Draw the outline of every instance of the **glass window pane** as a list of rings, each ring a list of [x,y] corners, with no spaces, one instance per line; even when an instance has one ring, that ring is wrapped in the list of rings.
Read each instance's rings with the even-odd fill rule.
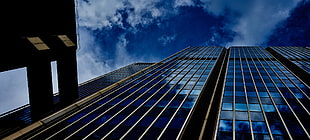
[[[233,138],[233,133],[227,132],[218,132],[217,137],[218,140],[232,140]]]
[[[241,111],[247,111],[247,107],[246,104],[238,103],[235,104],[235,109]]]
[[[235,121],[235,126],[236,124],[235,129],[236,132],[250,133],[250,126],[248,121]]]
[[[252,122],[253,132],[256,133],[260,133],[264,134],[268,133],[265,122]]]
[[[236,140],[248,140],[252,139],[251,134],[252,133],[236,133]]]
[[[248,112],[241,112],[237,111],[236,113],[235,111],[236,119],[237,120],[248,120]]]
[[[264,118],[262,113],[260,112],[253,112],[249,113],[251,114],[251,120],[254,121],[264,121]]]
[[[232,121],[224,120],[220,120],[219,129],[219,131],[232,131]]]
[[[261,111],[261,109],[259,104],[249,104],[250,111]]]
[[[275,109],[273,105],[263,105],[263,108],[265,112],[275,112]]]
[[[231,119],[232,121],[233,117],[233,111],[221,111],[220,118],[221,119]]]
[[[232,110],[232,103],[223,103],[222,108],[222,110]]]
[[[284,127],[282,123],[271,123],[269,124],[272,134],[277,134],[282,135],[286,134],[285,128]]]

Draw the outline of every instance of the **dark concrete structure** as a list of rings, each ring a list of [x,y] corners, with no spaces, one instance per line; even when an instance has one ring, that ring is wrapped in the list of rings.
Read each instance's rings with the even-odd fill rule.
[[[1,30],[2,35],[1,39],[2,45],[0,53],[0,72],[18,68],[27,67],[27,72],[31,110],[33,119],[36,120],[49,113],[49,112],[53,107],[53,100],[51,70],[51,61],[57,61],[57,66],[59,86],[59,90],[61,97],[61,101],[63,105],[67,105],[73,102],[78,97],[77,90],[77,82],[76,51],[77,47],[76,39],[75,2],[74,0],[51,0],[47,1],[35,0],[29,0],[27,1],[4,1],[2,5],[7,8],[1,8],[2,25],[5,29]]]

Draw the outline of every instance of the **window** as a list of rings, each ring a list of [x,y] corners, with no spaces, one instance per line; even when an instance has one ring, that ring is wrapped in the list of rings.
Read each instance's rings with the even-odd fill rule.
[[[232,121],[226,120],[220,120],[219,126],[219,130],[222,131],[232,131]]]
[[[242,103],[236,103],[235,105],[235,109],[239,111],[247,111],[247,107],[246,104]]]
[[[236,124],[235,129],[236,132],[250,133],[250,126],[248,121],[235,121],[235,126]]]
[[[221,119],[227,119],[232,120],[233,118],[233,111],[221,111],[220,118]]]
[[[261,109],[259,104],[249,104],[250,111],[261,111]]]
[[[236,111],[235,113],[236,117],[235,115],[236,118],[234,119],[239,120],[248,120],[248,112],[242,112]]]
[[[250,112],[251,116],[251,120],[254,121],[264,121],[264,118],[262,113],[260,112]]]
[[[222,110],[232,110],[232,103],[223,103],[222,106]]]
[[[268,133],[267,128],[265,122],[252,122],[253,132],[256,133],[267,134]]]

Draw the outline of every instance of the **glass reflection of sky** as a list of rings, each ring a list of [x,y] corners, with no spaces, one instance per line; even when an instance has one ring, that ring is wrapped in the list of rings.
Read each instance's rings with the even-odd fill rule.
[[[250,133],[250,126],[248,121],[235,121],[235,126],[236,124],[235,131],[237,132]]]
[[[309,109],[308,101],[307,97],[310,96],[310,89],[285,67],[280,63],[273,59],[265,50],[258,47],[230,47],[230,58],[228,62],[227,74],[225,79],[221,110],[219,116],[219,122],[217,132],[217,139],[225,139],[228,135],[231,140],[232,136],[236,139],[251,139],[253,134],[254,139],[270,139],[270,135],[275,139],[290,139],[289,133],[292,139],[309,137],[309,135],[304,132],[310,130],[308,123],[309,119],[309,115],[305,109]],[[233,126],[234,130],[230,130]]]
[[[224,120],[220,120],[219,130],[222,131],[232,131],[232,121]]]

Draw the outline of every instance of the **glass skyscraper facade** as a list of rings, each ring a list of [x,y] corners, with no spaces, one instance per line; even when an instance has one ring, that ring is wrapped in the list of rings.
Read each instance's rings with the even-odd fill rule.
[[[190,113],[193,108],[200,93],[221,52],[224,51],[224,47],[191,47],[184,50],[179,53],[151,66],[144,71],[123,82],[109,90],[97,96],[85,103],[82,108],[59,120],[49,127],[40,131],[29,138],[35,138],[44,139],[48,138],[55,139],[92,139],[96,138],[119,139],[123,138],[127,139],[150,138],[168,138],[175,139],[179,136],[186,121],[189,117]]]
[[[6,138],[31,139],[232,139],[310,139],[310,112],[310,90],[309,85],[284,65],[271,53],[260,47],[231,47],[227,49],[223,47],[189,47],[157,63],[142,65],[129,75],[120,76],[118,71],[109,78],[99,77],[79,86],[79,92],[85,94],[85,98],[54,114],[35,123]],[[115,78],[117,79],[102,87],[103,83]],[[123,69],[124,73],[129,69]]]
[[[306,85],[265,50],[259,47],[232,47],[230,50],[229,59],[225,81],[225,85],[221,102],[220,110],[217,128],[217,139],[299,139],[297,138],[304,139],[309,138],[310,126],[310,120],[309,113],[310,105],[309,99],[310,91],[308,86]]]
[[[310,74],[310,48],[302,47],[269,47],[287,59],[292,62],[296,65],[300,67],[300,68],[304,70],[308,73]]]
[[[80,100],[94,93],[115,83],[141,70],[153,64],[151,63],[134,63],[113,71],[80,84],[78,88],[79,96]],[[20,129],[20,128],[31,124],[34,123],[31,117],[31,111],[30,106],[31,105],[27,104],[20,107],[0,115],[0,130],[4,130],[5,131],[0,131],[0,138],[15,130]],[[59,103],[59,94],[55,93],[53,97],[55,106]],[[55,112],[59,110],[59,108],[55,108],[54,111]],[[15,125],[10,125],[13,124]]]

